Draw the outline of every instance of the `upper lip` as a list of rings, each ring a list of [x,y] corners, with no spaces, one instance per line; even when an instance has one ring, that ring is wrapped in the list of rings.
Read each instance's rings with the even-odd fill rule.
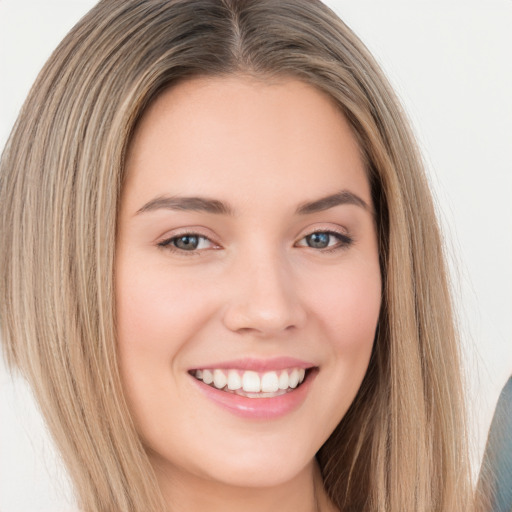
[[[291,357],[277,357],[273,358],[264,359],[250,358],[243,358],[197,366],[190,370],[205,369],[231,369],[248,370],[258,372],[283,370],[289,368],[302,368],[306,369],[318,366],[313,363],[295,358]]]

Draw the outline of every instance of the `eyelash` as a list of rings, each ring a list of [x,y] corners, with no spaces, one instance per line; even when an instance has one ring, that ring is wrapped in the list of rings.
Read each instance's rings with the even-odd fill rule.
[[[332,230],[324,230],[320,229],[312,232],[306,235],[299,240],[300,241],[304,240],[316,234],[325,234],[329,236],[337,239],[337,243],[333,246],[326,246],[328,247],[317,249],[323,253],[333,253],[342,250],[348,249],[352,244],[354,240],[346,234],[342,233]],[[302,247],[307,247],[312,249],[316,249],[309,246],[301,246]]]
[[[298,241],[294,246],[316,249],[322,253],[333,253],[342,250],[348,249],[352,244],[354,240],[345,234],[332,230],[323,230],[319,229],[311,232],[301,238],[299,241],[300,242],[316,234],[324,234],[336,238],[338,242],[333,246],[328,246],[324,248],[316,248],[306,245],[297,245]],[[209,238],[201,234],[193,232],[186,232],[164,240],[158,243],[158,247],[168,250],[179,255],[188,256],[200,255],[205,249],[197,249],[187,250],[174,246],[175,242],[181,238],[188,237],[194,237],[202,240],[206,240],[215,245],[215,243]]]
[[[205,240],[215,245],[215,243],[208,237],[198,233],[194,232],[185,232],[162,241],[157,244],[158,246],[171,252],[176,253],[180,255],[187,256],[199,255],[204,249],[198,249],[188,250],[177,247],[173,244],[178,240],[187,237],[192,237],[196,238],[200,240]]]

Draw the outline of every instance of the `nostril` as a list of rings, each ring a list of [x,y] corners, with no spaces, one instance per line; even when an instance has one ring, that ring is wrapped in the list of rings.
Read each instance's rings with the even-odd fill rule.
[[[229,330],[242,334],[248,334],[262,336],[275,336],[284,333],[290,333],[303,325],[305,316],[300,312],[298,307],[294,306],[287,309],[282,308],[270,310],[265,306],[260,308],[254,303],[245,307],[241,305],[235,305],[226,312],[223,319],[224,324]]]
[[[239,267],[233,269],[233,278],[240,285],[232,289],[232,294],[225,303],[225,308],[223,314],[223,322],[228,329],[239,334],[247,334],[274,335],[293,330],[302,326],[306,317],[304,308],[295,288],[296,282],[287,272],[278,266],[279,255],[274,255],[270,261],[268,253],[262,254],[260,250],[258,260],[239,260]],[[253,254],[252,259],[258,256]]]

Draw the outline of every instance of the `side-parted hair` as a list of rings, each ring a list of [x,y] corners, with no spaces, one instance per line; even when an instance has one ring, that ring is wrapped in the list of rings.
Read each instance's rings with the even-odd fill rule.
[[[441,241],[433,203],[413,136],[393,91],[365,46],[331,10],[317,0],[102,0],[72,29],[44,66],[23,107],[2,156],[0,167],[0,315],[4,352],[11,367],[19,369],[31,385],[73,481],[81,509],[88,512],[161,512],[165,508],[148,458],[135,429],[124,398],[117,364],[114,291],[116,224],[127,150],[138,120],[157,95],[183,79],[238,74],[265,80],[290,77],[301,80],[332,96],[351,125],[365,161],[375,207],[383,287],[382,308],[368,372],[352,406],[317,455],[327,493],[340,510],[374,512],[449,512],[470,510],[471,497],[459,355]]]

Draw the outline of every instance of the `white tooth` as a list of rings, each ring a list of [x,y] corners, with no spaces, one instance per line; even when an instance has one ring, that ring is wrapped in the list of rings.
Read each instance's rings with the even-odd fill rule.
[[[259,376],[256,372],[250,371],[245,371],[242,378],[243,390],[247,392],[261,392],[260,380]]]
[[[213,381],[213,375],[212,371],[206,369],[204,370],[203,371],[203,382],[206,384],[211,384]]]
[[[279,380],[276,372],[270,372],[264,373],[261,379],[261,391],[266,392],[276,392],[279,388]]]
[[[202,380],[202,371],[200,370],[196,370],[195,375],[196,378]]]
[[[241,388],[242,388],[242,380],[240,376],[238,371],[234,370],[229,370],[227,380],[227,385],[229,390],[237,390]]]
[[[305,368],[304,370],[303,368],[298,370],[299,374],[299,383],[302,383],[304,381],[305,375]]]
[[[299,382],[299,373],[297,369],[293,369],[289,377],[289,387],[294,388],[296,388]]]
[[[227,378],[225,374],[222,370],[216,369],[215,369],[213,373],[213,382],[215,387],[219,389],[221,389],[225,387],[227,383]]]
[[[289,385],[289,378],[288,374],[286,370],[283,370],[280,375],[279,378],[279,389],[283,390],[288,389]]]

